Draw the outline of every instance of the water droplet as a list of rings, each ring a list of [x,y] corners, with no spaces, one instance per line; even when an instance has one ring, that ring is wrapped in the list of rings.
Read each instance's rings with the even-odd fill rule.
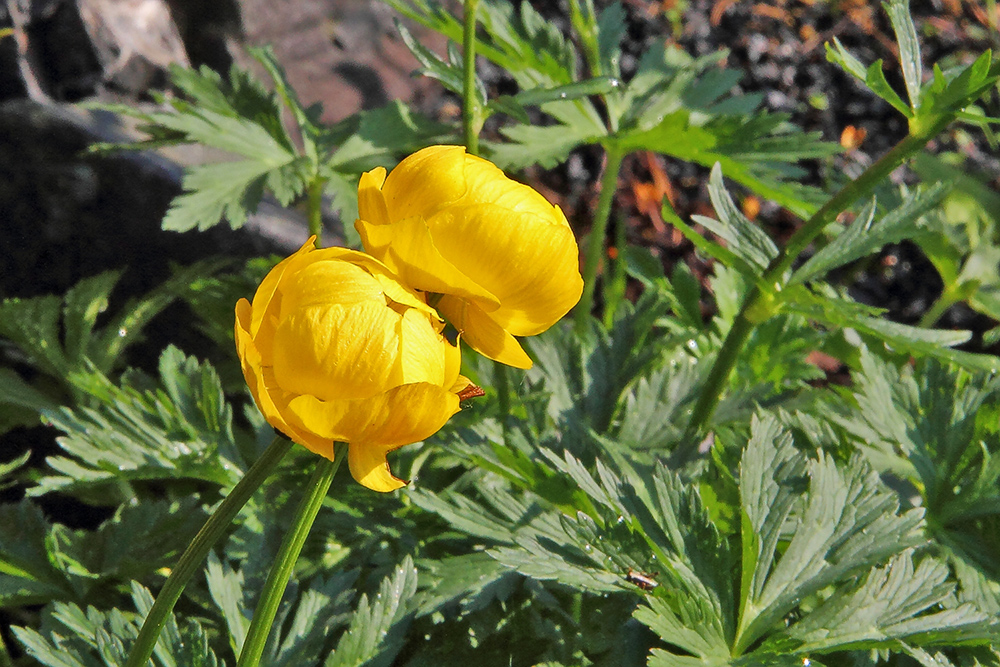
[[[118,331],[118,336],[120,337],[124,337],[128,334],[128,330],[124,327],[120,327]]]
[[[687,341],[686,345],[690,351],[697,353],[699,351],[699,347],[697,341],[692,339]]]
[[[620,87],[621,83],[618,79],[614,78],[611,78],[609,82],[611,86],[611,87],[615,88]]]
[[[617,523],[620,524],[624,523],[625,520],[623,516],[621,515],[620,514],[617,518]]]
[[[592,553],[593,549],[592,545],[588,544],[587,543],[584,547],[584,551],[587,553]]]
[[[567,98],[567,94],[565,93],[560,93],[559,96],[560,99],[565,99]]]

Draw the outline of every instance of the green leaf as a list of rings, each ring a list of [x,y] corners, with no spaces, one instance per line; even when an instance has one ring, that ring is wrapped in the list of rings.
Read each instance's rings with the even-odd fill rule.
[[[751,439],[741,461],[740,485],[743,513],[743,572],[740,619],[734,646],[741,652],[774,629],[805,598],[834,583],[853,576],[922,541],[922,509],[912,509],[898,515],[898,498],[882,485],[877,475],[855,457],[846,470],[839,468],[825,453],[808,462],[794,450],[791,439],[771,416],[753,422]],[[777,546],[784,538],[789,541],[779,556]],[[787,529],[791,538],[782,537]]]
[[[417,571],[408,555],[395,569],[392,575],[383,580],[378,593],[371,602],[367,596],[363,595],[346,631],[339,641],[336,650],[325,660],[324,667],[359,667],[364,664],[379,665],[389,665],[402,645],[403,637],[412,614],[409,610],[409,601],[417,591]]]
[[[970,331],[938,330],[909,326],[877,317],[877,311],[848,300],[829,295],[816,294],[799,285],[784,291],[784,308],[818,322],[831,329],[851,329],[881,341],[892,351],[917,356],[928,356],[955,362],[967,368],[993,371],[1000,368],[1000,361],[990,355],[982,355],[949,349],[970,339]]]
[[[919,190],[914,194],[905,196],[902,204],[880,218],[878,222],[873,224],[876,208],[874,200],[860,212],[852,223],[828,244],[807,260],[790,278],[789,285],[801,284],[810,281],[832,269],[868,255],[884,246],[916,235],[921,224],[921,216],[939,204],[949,192],[952,184],[938,183],[928,188]]]
[[[77,591],[57,563],[55,555],[55,534],[53,528],[36,505],[28,500],[23,500],[17,504],[0,505],[0,607],[14,607],[57,599],[72,598]]]
[[[997,636],[1000,620],[977,609],[970,603],[954,604],[954,581],[948,581],[950,572],[946,564],[932,558],[924,558],[915,568],[912,550],[905,550],[884,566],[872,569],[852,590],[829,598],[792,625],[788,630],[766,642],[762,650],[781,653],[789,650],[821,653],[858,648],[896,648],[900,641],[925,646],[955,646],[961,644],[986,644]]]
[[[440,81],[444,88],[460,95],[464,92],[463,65],[461,55],[452,41],[448,43],[446,60],[442,58],[433,51],[422,44],[401,22],[397,20],[395,26],[405,44],[421,66],[420,74]],[[477,79],[476,92],[482,105],[486,104],[486,94],[481,82]]]
[[[612,2],[601,11],[597,18],[597,26],[598,52],[603,74],[613,77],[621,77],[620,63],[621,51],[620,46],[627,33],[625,10],[620,2]]]
[[[400,155],[408,154],[433,143],[447,143],[454,131],[449,126],[441,124],[410,110],[401,102],[396,100],[381,108],[361,112],[341,122],[339,131],[347,133],[339,148],[323,166],[324,173],[331,170],[345,174],[357,174],[379,166],[392,166]]]
[[[153,601],[147,589],[133,582],[132,599],[140,615],[113,609],[105,612],[91,606],[84,610],[77,605],[57,602],[46,619],[41,632],[23,627],[12,628],[13,634],[35,660],[48,667],[97,667],[121,665],[125,663],[129,649],[137,636],[141,617],[148,613]],[[171,613],[157,644],[152,662],[157,667],[219,667],[222,663],[213,652],[209,644],[208,634],[200,622],[190,619],[180,625]]]
[[[99,408],[65,408],[44,414],[51,424],[65,433],[57,442],[69,456],[48,457],[47,462],[57,474],[43,477],[28,495],[41,495],[54,491],[95,492],[93,502],[106,503],[114,497],[107,494],[109,486],[119,481],[189,477],[229,487],[237,482],[245,463],[236,447],[232,430],[232,409],[226,401],[214,369],[169,346],[160,357],[161,390],[140,390],[125,379],[119,388],[98,372],[76,375],[72,379],[81,390],[99,400]]]
[[[899,48],[900,63],[912,109],[917,112],[921,102],[922,72],[922,63],[919,40],[909,9],[909,0],[887,0],[882,4],[890,18]]]
[[[881,59],[874,62],[868,67],[865,77],[865,82],[873,92],[887,102],[901,113],[908,118],[913,117],[913,111],[909,107],[889,84],[885,78],[882,66],[883,62]]]
[[[867,74],[866,67],[842,45],[838,38],[834,35],[833,40],[833,47],[828,42],[825,46],[827,60],[838,65],[861,82],[865,83],[867,79]]]
[[[702,216],[692,216],[693,220],[700,223],[725,242],[728,249],[742,260],[742,265],[748,265],[756,268],[756,275],[761,275],[778,253],[778,249],[768,235],[758,226],[745,217],[734,203],[725,188],[720,164],[716,163],[713,167],[710,178],[709,192],[716,214],[720,217],[719,221]]]

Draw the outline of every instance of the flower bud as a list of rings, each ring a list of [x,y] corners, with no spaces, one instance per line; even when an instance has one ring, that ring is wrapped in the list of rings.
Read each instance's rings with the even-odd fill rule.
[[[401,446],[427,438],[440,429],[459,408],[459,393],[471,384],[459,374],[460,351],[442,336],[444,324],[420,294],[403,285],[384,264],[362,253],[339,248],[315,249],[311,240],[297,252],[277,265],[263,280],[250,304],[245,298],[237,302],[235,331],[237,348],[246,380],[256,403],[270,424],[294,441],[332,460],[334,441],[349,442],[348,461],[352,475],[359,483],[378,491],[391,491],[404,484],[389,472],[386,453]]]
[[[459,330],[465,343],[490,358],[518,368],[530,368],[531,361],[514,337],[541,334],[577,304],[583,290],[576,239],[563,213],[530,187],[508,179],[499,168],[486,160],[467,154],[461,146],[432,146],[407,157],[388,174],[381,166],[363,175],[359,185],[359,219],[355,222],[366,250],[396,272],[404,283],[416,289],[443,296],[436,303],[437,310]]]

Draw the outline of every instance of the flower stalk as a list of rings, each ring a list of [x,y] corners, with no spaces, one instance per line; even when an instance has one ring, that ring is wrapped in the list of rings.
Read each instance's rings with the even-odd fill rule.
[[[347,454],[347,443],[336,443],[334,450],[334,460],[320,458],[309,484],[307,493],[298,506],[289,531],[283,540],[276,558],[266,580],[237,663],[237,667],[256,667],[259,663],[277,611],[296,562],[317,515],[329,491],[333,478]]]
[[[593,307],[596,280],[615,193],[617,189],[618,175],[625,152],[616,146],[606,146],[606,164],[592,227],[585,252],[583,275],[584,286],[582,296],[575,312],[576,331],[582,332],[586,329]]]
[[[464,0],[463,61],[463,139],[468,152],[473,155],[479,155],[479,139],[478,135],[482,125],[482,109],[476,93],[476,30],[479,0]]]
[[[749,292],[725,339],[696,404],[685,432],[671,459],[671,464],[676,467],[684,464],[696,455],[699,438],[717,406],[739,354],[759,321],[752,315],[781,292],[788,280],[786,274],[796,259],[837,215],[858,200],[871,194],[875,187],[893,171],[920,150],[955,118],[953,114],[936,118],[918,133],[908,135],[854,180],[848,183],[811,216],[792,236],[770,265],[756,285]]]
[[[287,453],[293,443],[279,434],[212,514],[184,552],[165,583],[144,621],[124,667],[145,667],[154,649],[160,633],[169,615],[188,582],[205,559],[209,551],[224,534],[237,514]]]

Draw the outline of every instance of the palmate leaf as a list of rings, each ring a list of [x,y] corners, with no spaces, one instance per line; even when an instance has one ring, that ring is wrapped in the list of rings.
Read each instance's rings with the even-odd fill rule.
[[[99,407],[64,408],[45,413],[47,420],[66,434],[56,441],[69,456],[48,457],[47,462],[58,474],[46,476],[28,491],[29,495],[42,495],[56,490],[86,493],[89,488],[99,492],[92,501],[106,504],[113,496],[107,496],[108,485],[118,480],[156,479],[189,477],[208,481],[227,487],[235,484],[246,464],[236,445],[232,429],[232,409],[225,399],[216,373],[209,364],[202,364],[169,346],[160,357],[160,375],[163,388],[155,391],[140,390],[131,385],[127,376],[119,388],[98,372],[74,376],[74,381],[80,389],[100,402]]]
[[[326,577],[317,577],[307,582],[293,581],[286,590],[285,599],[272,627],[276,629],[266,647],[261,662],[276,667],[288,667],[315,662],[329,635],[345,625],[350,617],[350,605],[355,593],[351,587],[357,578],[356,573],[350,572]],[[228,562],[223,562],[214,553],[209,556],[206,573],[209,592],[226,625],[230,646],[235,656],[239,654],[249,628],[255,598],[261,581],[250,574],[252,584],[246,585],[246,569],[234,570]]]
[[[949,581],[949,567],[944,563],[928,557],[914,566],[913,552],[908,550],[896,556],[884,567],[876,567],[864,577],[854,589],[828,599],[780,634],[768,640],[759,652],[780,654],[791,651],[825,653],[832,649],[843,650],[853,648],[896,647],[900,641],[925,646],[954,646],[962,644],[984,644],[998,636],[1000,620],[978,609],[971,603],[958,604],[954,599],[955,585]]]
[[[877,467],[912,481],[920,491],[936,534],[958,557],[976,564],[995,579],[1000,573],[991,554],[995,551],[995,537],[985,520],[1000,516],[1000,465],[995,425],[988,416],[1000,413],[1000,382],[954,368],[950,369],[933,360],[922,362],[913,370],[900,370],[864,352],[861,357],[862,371],[858,376],[856,398],[860,414],[839,414],[836,421],[859,441],[859,447]]]
[[[284,75],[270,51],[255,48],[251,54],[271,76],[277,92],[270,92],[248,72],[234,65],[226,79],[206,66],[196,70],[174,66],[171,70],[172,81],[189,99],[159,99],[170,111],[149,113],[121,106],[112,107],[115,111],[138,118],[142,123],[139,128],[149,135],[149,140],[128,145],[98,146],[94,150],[141,148],[186,143],[198,143],[225,151],[243,159],[239,161],[195,166],[186,170],[182,185],[185,192],[174,200],[162,223],[164,229],[184,231],[196,228],[204,230],[226,219],[233,228],[239,228],[259,204],[266,190],[273,194],[282,205],[287,205],[302,193],[305,185],[315,174],[321,149],[325,151],[330,139],[316,124],[318,113],[304,110],[284,79]],[[291,113],[305,149],[301,156],[283,119],[286,106]]]
[[[877,475],[856,459],[847,470],[840,470],[827,455],[807,463],[795,451],[790,437],[781,433],[777,420],[769,417],[752,425],[753,435],[742,458],[740,484],[744,518],[743,535],[743,575],[740,619],[735,646],[742,651],[768,632],[804,598],[844,578],[858,574],[921,541],[922,510],[913,509],[897,515],[898,499],[881,485]],[[776,558],[776,548],[788,521],[793,534],[780,558]],[[808,483],[805,498],[800,501],[794,485]]]
[[[450,126],[439,123],[411,110],[405,105],[397,100],[377,109],[361,112],[342,121],[332,130],[342,136],[339,149],[319,167],[322,174],[327,174],[331,171],[342,176],[358,174],[378,166],[392,165],[399,155],[413,152],[430,144],[447,142],[453,138],[454,130]]]
[[[410,608],[410,601],[417,589],[417,571],[408,555],[395,569],[392,575],[383,580],[378,592],[370,601],[366,594],[362,596],[346,631],[341,637],[336,648],[324,663],[324,667],[358,667],[362,665],[385,666],[391,663],[402,644],[405,633],[413,614]]]
[[[77,390],[70,380],[71,376],[91,368],[106,374],[120,361],[121,354],[129,345],[141,339],[144,327],[164,309],[188,291],[195,278],[209,276],[227,263],[216,258],[176,270],[173,276],[140,299],[131,299],[101,328],[95,326],[98,319],[107,309],[110,295],[121,276],[121,272],[111,271],[85,278],[69,289],[63,298],[51,295],[29,298],[7,298],[0,303],[0,334],[15,343],[35,367],[59,382],[72,394]],[[0,369],[0,403],[31,409],[36,413],[56,408],[56,400],[63,400],[64,396],[50,396],[29,385],[8,369]]]
[[[101,611],[92,606],[85,610],[74,604],[56,602],[43,621],[40,630],[22,627],[13,627],[13,634],[31,657],[47,667],[119,667],[125,663],[132,644],[137,636],[141,621],[153,604],[153,599],[148,590],[134,582],[130,593],[138,614],[117,610]],[[180,624],[172,613],[168,618],[151,661],[155,667],[218,667],[223,664],[209,646],[209,634],[199,621],[190,618]]]
[[[55,541],[54,528],[35,504],[26,499],[17,504],[0,505],[0,607],[10,607],[44,602],[53,599],[75,598],[79,591],[75,586],[76,582],[62,568],[53,552]]]
[[[48,521],[32,501],[25,499],[20,504],[0,506],[0,595],[0,607],[43,603],[54,600],[77,600],[85,598],[94,588],[114,585],[149,576],[152,572],[173,562],[207,516],[192,499],[172,503],[155,501],[123,506],[95,531],[74,531]]]

